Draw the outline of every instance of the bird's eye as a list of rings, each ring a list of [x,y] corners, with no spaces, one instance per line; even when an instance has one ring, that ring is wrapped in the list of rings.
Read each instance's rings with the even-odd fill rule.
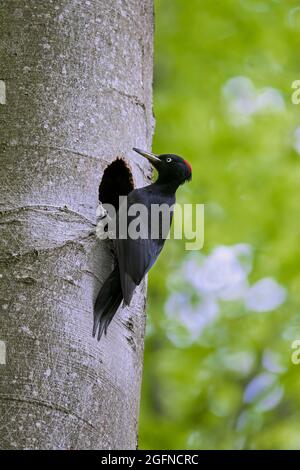
[[[172,161],[172,158],[169,157],[165,160],[169,163]]]

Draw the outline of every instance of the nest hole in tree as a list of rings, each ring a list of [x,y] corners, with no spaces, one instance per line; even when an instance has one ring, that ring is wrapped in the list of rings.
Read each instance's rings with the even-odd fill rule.
[[[129,168],[124,160],[120,158],[118,158],[109,165],[104,171],[102,179],[99,188],[99,201],[103,204],[110,204],[114,206],[117,211],[119,207],[119,196],[125,196],[129,194],[134,188],[133,176]]]

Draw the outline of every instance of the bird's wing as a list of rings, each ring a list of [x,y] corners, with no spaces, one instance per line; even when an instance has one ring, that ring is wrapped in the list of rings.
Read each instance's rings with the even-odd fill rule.
[[[124,239],[117,238],[116,242],[116,249],[120,272],[120,277],[123,295],[125,303],[129,305],[134,291],[137,285],[139,285],[143,278],[153,265],[164,245],[165,239],[161,238],[157,239],[152,239],[149,237],[146,239],[133,239],[128,237]],[[128,208],[133,203],[143,203],[144,199],[139,195],[140,189],[131,193],[128,198]],[[136,218],[132,216],[128,216],[128,225]]]
[[[126,239],[126,240],[117,240],[117,253],[120,272],[120,277],[124,301],[128,306],[130,302],[134,291],[137,285],[139,285],[146,274],[150,269],[156,260],[163,246],[164,241],[159,244],[151,240],[136,240]]]

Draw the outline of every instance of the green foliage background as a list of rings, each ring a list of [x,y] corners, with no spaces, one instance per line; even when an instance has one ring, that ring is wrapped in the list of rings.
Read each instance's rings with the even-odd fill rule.
[[[300,448],[300,367],[291,362],[292,342],[300,337],[300,272],[299,213],[300,157],[295,148],[295,132],[300,123],[300,107],[291,103],[292,82],[300,78],[299,63],[300,41],[300,8],[298,0],[188,0],[156,0],[156,8],[154,104],[156,127],[153,150],[159,153],[173,152],[182,155],[193,165],[193,182],[179,190],[179,202],[205,203],[205,243],[201,254],[209,255],[215,247],[222,245],[230,246],[242,243],[251,246],[253,254],[252,268],[247,281],[252,285],[259,279],[270,277],[286,289],[286,300],[279,307],[264,313],[249,311],[241,301],[219,301],[220,314],[191,341],[173,341],[169,331],[184,327],[172,323],[172,317],[166,315],[165,306],[170,295],[183,287],[179,269],[188,256],[200,260],[198,253],[186,253],[183,242],[170,240],[149,277],[148,319],[139,436],[139,447],[146,449],[271,449]],[[243,76],[250,79],[257,92],[271,86],[283,98],[280,112],[268,109],[245,116],[234,116],[224,97],[224,88],[230,79]],[[260,376],[269,378],[266,383],[254,393],[249,401],[244,397],[248,386]],[[273,365],[265,358],[272,355]]]

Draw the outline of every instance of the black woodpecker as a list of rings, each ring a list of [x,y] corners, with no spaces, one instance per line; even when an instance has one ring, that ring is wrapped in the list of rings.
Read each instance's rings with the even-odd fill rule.
[[[106,334],[109,325],[123,299],[125,305],[129,306],[133,295],[136,288],[153,265],[162,249],[168,234],[159,227],[158,237],[152,238],[150,215],[152,204],[159,205],[165,204],[171,208],[175,202],[175,194],[178,187],[187,181],[191,181],[192,169],[189,163],[179,156],[172,154],[157,155],[134,148],[133,150],[149,160],[159,174],[155,182],[145,187],[131,191],[127,198],[127,229],[134,217],[128,215],[129,208],[137,203],[142,204],[147,209],[149,216],[149,222],[147,226],[147,237],[134,239],[130,237],[122,238],[117,235],[115,242],[116,261],[114,269],[104,283],[97,297],[94,308],[94,319],[93,336],[100,340],[103,332]],[[167,231],[169,231],[172,220],[172,211],[167,222]],[[122,203],[118,211],[121,211]],[[163,224],[161,219],[159,224]]]

